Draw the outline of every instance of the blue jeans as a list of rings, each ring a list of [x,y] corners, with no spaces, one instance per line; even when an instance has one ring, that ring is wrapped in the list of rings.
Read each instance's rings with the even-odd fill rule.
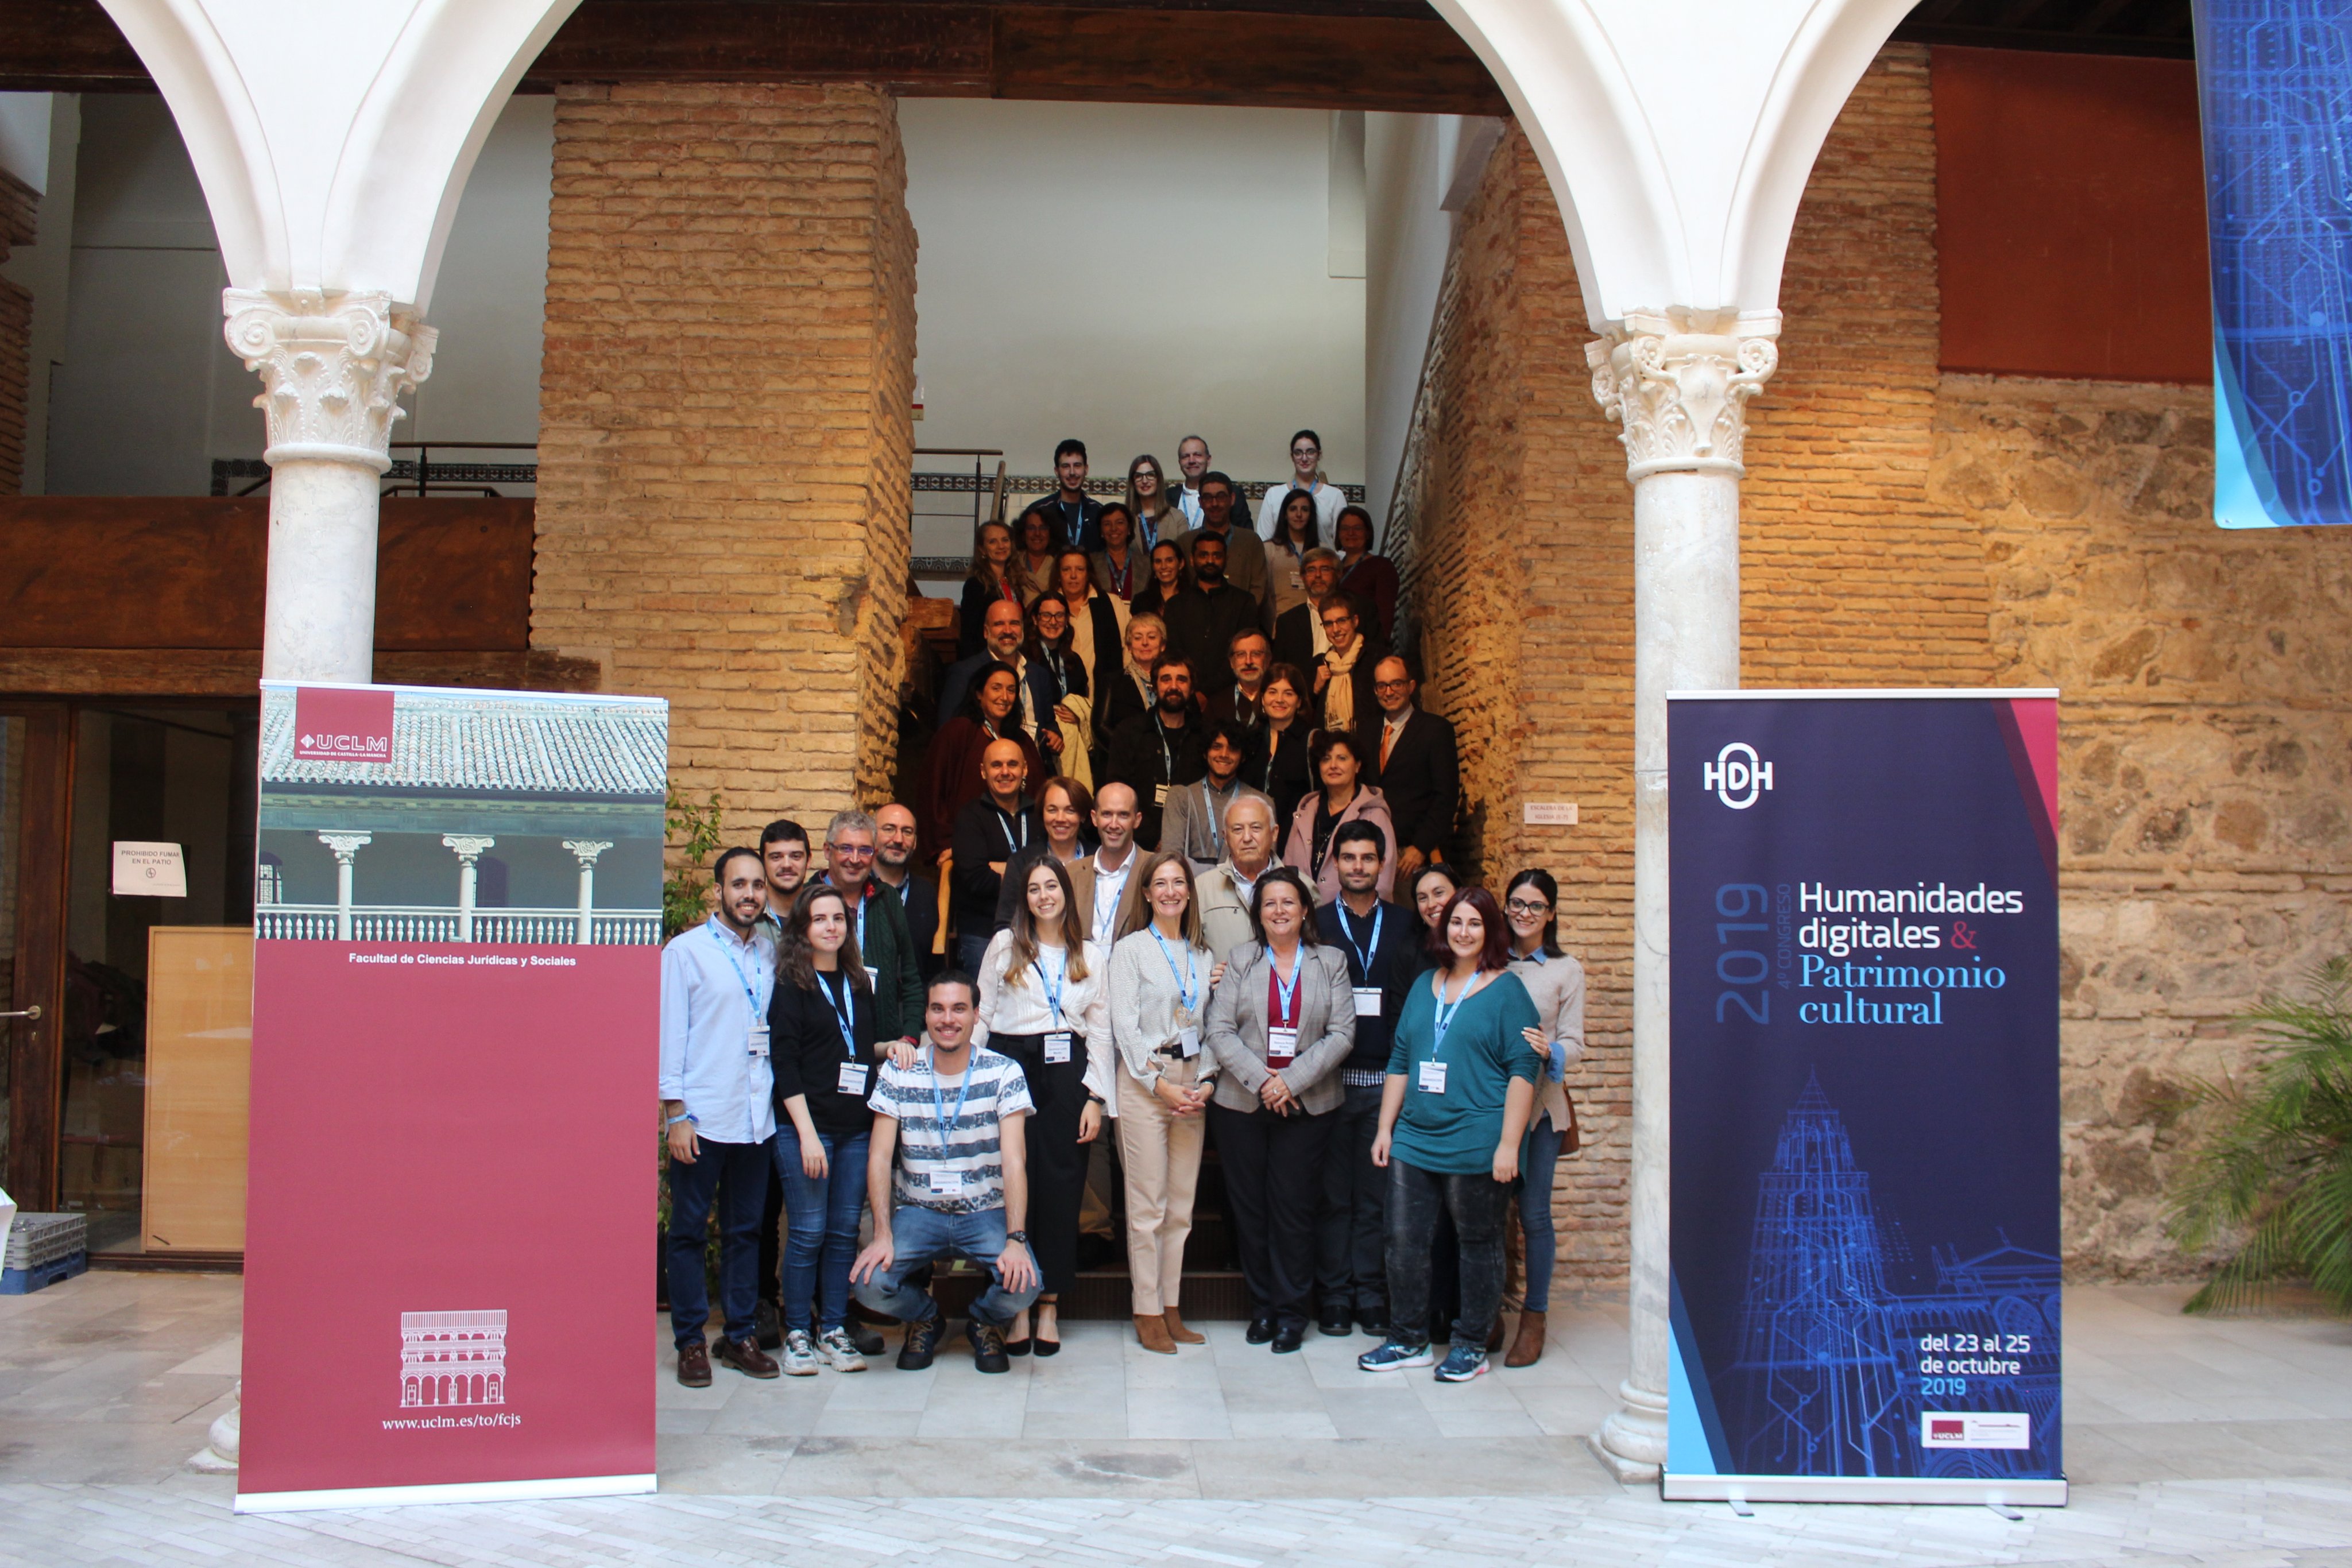
[[[773,1138],[755,1144],[724,1144],[701,1138],[698,1157],[690,1165],[670,1158],[667,1167],[671,1207],[667,1247],[667,1273],[675,1342],[681,1348],[702,1341],[710,1312],[704,1261],[708,1228],[714,1206],[718,1211],[721,1241],[719,1280],[727,1338],[736,1341],[755,1335],[759,1229]]]
[[[957,966],[974,977],[980,974],[992,933],[975,934],[964,933],[956,937],[952,947]]]
[[[1535,1125],[1526,1134],[1521,1151],[1521,1184],[1518,1199],[1525,1249],[1524,1309],[1532,1312],[1548,1312],[1549,1291],[1556,1261],[1557,1240],[1550,1200],[1556,1166],[1564,1143],[1564,1131],[1553,1124],[1548,1113],[1538,1113]]]
[[[947,1214],[905,1203],[894,1209],[892,1223],[893,1259],[890,1265],[856,1288],[857,1300],[866,1308],[908,1323],[929,1321],[940,1310],[929,1293],[905,1283],[906,1276],[920,1266],[959,1256],[991,1270],[991,1287],[971,1304],[971,1318],[1003,1329],[1038,1296],[1037,1285],[1017,1291],[1007,1290],[994,1266],[1007,1244],[1005,1216],[1002,1207],[968,1214]]]
[[[783,1252],[782,1315],[787,1330],[811,1331],[811,1299],[816,1300],[815,1333],[841,1328],[846,1312],[850,1270],[857,1250],[858,1224],[865,1195],[869,1133],[862,1132],[845,1140],[820,1131],[817,1137],[829,1161],[827,1176],[814,1179],[803,1174],[799,1130],[788,1120],[780,1118],[774,1159],[783,1189],[788,1233]]]

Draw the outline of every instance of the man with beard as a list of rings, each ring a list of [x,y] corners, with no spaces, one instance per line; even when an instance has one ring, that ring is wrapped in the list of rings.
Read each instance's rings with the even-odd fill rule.
[[[1204,776],[1206,769],[1202,726],[1192,701],[1192,670],[1190,661],[1179,652],[1165,653],[1153,664],[1154,709],[1124,721],[1112,737],[1108,759],[1108,778],[1134,789],[1139,810],[1135,841],[1149,849],[1158,848],[1163,810],[1172,790]]]
[[[1213,696],[1228,688],[1234,679],[1230,664],[1230,646],[1235,634],[1258,626],[1259,601],[1226,580],[1227,542],[1224,537],[1203,532],[1194,539],[1192,559],[1195,585],[1177,594],[1163,609],[1172,649],[1184,654],[1196,672],[1194,688],[1205,696]]]
[[[877,810],[874,876],[877,884],[898,895],[905,914],[919,970],[926,983],[945,967],[945,954],[933,952],[940,921],[937,882],[920,873],[914,865],[919,832],[913,810],[894,801]]]
[[[1213,535],[1226,542],[1225,575],[1228,581],[1252,596],[1259,604],[1259,625],[1271,627],[1274,609],[1265,541],[1246,527],[1234,526],[1234,510],[1241,506],[1236,486],[1225,474],[1212,472],[1202,477],[1200,493],[1201,517],[1196,526],[1174,540],[1188,560],[1197,541]]]

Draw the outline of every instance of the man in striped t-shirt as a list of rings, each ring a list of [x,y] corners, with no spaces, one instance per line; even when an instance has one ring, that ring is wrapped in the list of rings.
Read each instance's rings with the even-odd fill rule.
[[[944,1318],[933,1297],[906,1281],[920,1266],[959,1256],[992,1270],[992,1284],[970,1308],[968,1332],[979,1372],[1000,1373],[1009,1370],[1003,1331],[1037,1295],[1040,1279],[1023,1225],[1026,1204],[1024,1123],[1034,1107],[1020,1064],[972,1043],[977,1019],[977,985],[967,973],[948,970],[930,982],[926,1006],[924,1051],[911,1069],[883,1062],[868,1103],[876,1114],[868,1157],[868,1185],[875,1235],[851,1270],[861,1304],[908,1323],[898,1365],[918,1371],[931,1364]]]

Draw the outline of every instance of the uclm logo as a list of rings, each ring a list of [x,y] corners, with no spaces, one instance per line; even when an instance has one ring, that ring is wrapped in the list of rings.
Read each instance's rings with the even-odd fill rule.
[[[1755,804],[1760,793],[1773,789],[1773,764],[1761,760],[1754,748],[1746,743],[1735,741],[1723,746],[1716,760],[1704,766],[1704,788],[1715,792],[1725,806],[1734,810],[1746,810]]]
[[[1931,1441],[1964,1441],[1966,1435],[1966,1422],[1960,1419],[1951,1418],[1948,1419],[1931,1419],[1929,1436]]]
[[[385,764],[392,761],[395,694],[387,689],[305,687],[296,688],[296,759]]]

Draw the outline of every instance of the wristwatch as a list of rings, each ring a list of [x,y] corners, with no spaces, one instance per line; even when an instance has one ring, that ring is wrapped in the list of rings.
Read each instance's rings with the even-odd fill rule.
[[[1009,1241],[1018,1242],[1025,1246],[1029,1241],[1029,1237],[1026,1229],[1016,1229],[1007,1231],[1007,1238]]]

